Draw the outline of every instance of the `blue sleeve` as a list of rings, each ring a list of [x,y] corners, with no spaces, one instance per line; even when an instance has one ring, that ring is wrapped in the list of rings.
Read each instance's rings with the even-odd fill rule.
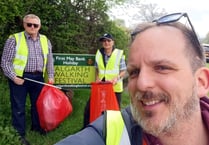
[[[127,69],[127,68],[125,60],[125,56],[123,55],[120,61],[120,67],[119,65],[120,69],[119,67],[120,71],[122,71]]]
[[[103,138],[103,130],[102,132],[103,126],[103,116],[101,116],[95,121],[91,124],[89,125],[84,129],[75,134],[69,136],[56,143],[55,145],[105,145],[105,142]]]

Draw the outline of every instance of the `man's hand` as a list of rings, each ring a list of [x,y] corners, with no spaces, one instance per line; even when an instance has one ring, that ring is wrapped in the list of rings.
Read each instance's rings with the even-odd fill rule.
[[[54,79],[53,78],[49,78],[48,81],[49,84],[54,84]]]
[[[13,81],[14,81],[14,83],[18,85],[22,85],[23,84],[25,80],[21,78],[17,77],[15,77]]]
[[[111,81],[114,86],[118,81],[118,77],[116,77],[111,80]]]

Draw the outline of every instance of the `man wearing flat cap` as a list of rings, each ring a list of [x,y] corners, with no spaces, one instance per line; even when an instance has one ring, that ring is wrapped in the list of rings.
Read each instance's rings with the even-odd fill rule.
[[[107,33],[106,33],[99,38],[99,40],[102,44],[102,48],[98,49],[96,55],[95,68],[96,66],[96,82],[103,81],[108,81],[113,83],[113,89],[117,98],[118,104],[120,107],[121,99],[121,94],[123,90],[123,78],[126,72],[126,67],[125,58],[123,50],[118,49],[114,47],[114,40],[112,35]]]

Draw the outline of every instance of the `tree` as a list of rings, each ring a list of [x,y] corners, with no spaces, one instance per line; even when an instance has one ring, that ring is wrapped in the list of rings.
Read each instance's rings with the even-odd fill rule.
[[[68,53],[95,53],[99,46],[98,41],[98,37],[102,34],[108,31],[112,33],[113,29],[109,28],[112,27],[117,28],[118,31],[125,31],[119,27],[116,27],[117,23],[113,23],[109,18],[107,12],[109,8],[112,4],[116,4],[124,1],[122,0],[107,0],[109,1],[101,0],[28,0],[2,0],[0,3],[1,14],[0,15],[0,26],[1,30],[0,47],[1,47],[0,54],[2,53],[2,49],[6,39],[7,39],[10,34],[23,30],[22,25],[22,18],[25,14],[32,13],[38,15],[41,19],[42,26],[40,32],[46,35],[50,39],[53,46],[53,52]],[[120,49],[125,49],[126,44],[124,44]],[[122,39],[121,42],[125,43]],[[122,32],[121,34],[127,34]]]
[[[157,4],[153,4],[152,3],[148,4],[142,4],[138,6],[139,14],[140,15],[136,15],[135,13],[134,18],[137,19],[142,19],[140,20],[145,21],[150,22],[166,14],[166,13],[165,9],[163,9],[159,8]]]
[[[208,32],[205,38],[204,40],[203,38],[203,43],[209,44],[209,32]]]
[[[125,19],[128,26],[131,27],[140,22],[149,21],[151,22],[152,21],[157,18],[166,14],[166,10],[157,6],[159,5],[151,3],[147,4],[142,2],[143,1],[137,0],[127,0],[121,5],[117,5],[110,10],[109,12],[110,16],[114,19],[119,19],[117,18]]]
[[[21,25],[21,3],[15,0],[1,0],[0,3],[0,7],[1,11],[0,16],[0,29],[1,33],[0,42],[0,55],[3,49],[3,44],[4,44],[6,39],[8,38],[10,34],[15,32],[21,30],[22,26]]]

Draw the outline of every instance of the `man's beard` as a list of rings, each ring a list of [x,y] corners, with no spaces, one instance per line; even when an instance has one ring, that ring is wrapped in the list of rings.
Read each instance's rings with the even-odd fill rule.
[[[163,133],[170,133],[176,129],[175,126],[178,122],[183,121],[187,121],[198,108],[199,104],[199,100],[197,96],[196,86],[193,86],[191,97],[189,98],[188,99],[186,103],[182,108],[181,103],[182,102],[178,102],[177,103],[178,99],[174,99],[177,101],[175,102],[171,102],[171,97],[163,93],[154,94],[153,92],[147,92],[142,96],[140,97],[143,99],[149,99],[157,97],[158,98],[164,98],[164,102],[166,106],[167,105],[169,110],[169,114],[166,118],[162,118],[158,123],[159,124],[154,123],[148,118],[151,118],[153,116],[153,112],[149,111],[146,111],[143,115],[139,112],[137,107],[137,103],[132,100],[131,105],[131,110],[133,117],[137,122],[147,133],[151,134],[156,137]],[[138,99],[139,93],[136,93],[134,97],[137,97]],[[133,100],[136,101],[138,100]]]

